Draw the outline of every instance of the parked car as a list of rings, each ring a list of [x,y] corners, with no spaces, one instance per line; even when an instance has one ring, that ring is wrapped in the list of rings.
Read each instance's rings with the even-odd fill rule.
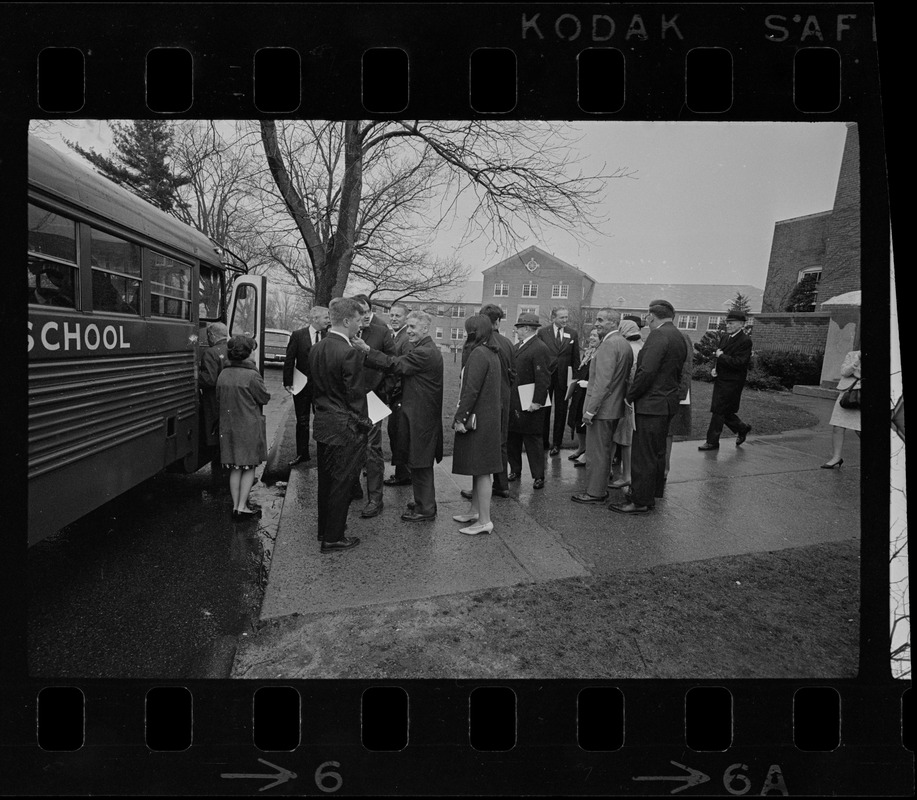
[[[264,335],[264,359],[266,364],[273,363],[277,363],[282,364],[286,354],[286,350],[291,333],[290,331],[281,329],[274,329],[266,328]]]

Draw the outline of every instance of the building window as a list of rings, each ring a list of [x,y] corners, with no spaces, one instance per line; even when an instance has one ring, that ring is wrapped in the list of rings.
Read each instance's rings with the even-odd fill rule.
[[[509,295],[509,285],[503,282],[495,283],[494,288],[494,297],[505,297]]]
[[[141,298],[141,249],[138,245],[107,233],[91,228],[90,237],[90,255],[92,270],[92,294],[94,310],[139,315]]]
[[[626,304],[626,298],[622,296],[619,296],[616,301],[616,306],[619,307],[624,307]]]
[[[187,320],[191,320],[191,266],[157,253],[153,253],[150,276],[151,282],[151,313],[155,316],[161,316]]]
[[[436,315],[439,316],[445,316],[446,312],[446,307],[441,305],[436,307]]]
[[[713,331],[718,330],[721,324],[725,322],[725,316],[711,316],[708,318],[707,331]]]
[[[677,327],[682,330],[697,330],[698,315],[679,315],[677,323]]]
[[[464,328],[451,328],[451,340],[461,340],[465,338],[465,332]]]
[[[522,291],[522,297],[528,297],[533,298],[538,296],[538,285],[535,283],[529,283],[523,284]]]
[[[595,312],[591,310],[583,310],[583,320],[584,324],[589,325],[593,325],[594,321]]]
[[[449,314],[452,318],[461,318],[465,317],[465,307],[462,305],[454,305],[450,307]]]
[[[562,283],[552,285],[552,298],[567,299],[569,294],[569,285]]]
[[[520,305],[519,308],[519,314],[530,314],[539,315],[539,305]]]
[[[28,282],[30,303],[63,307],[77,307],[79,283],[76,261],[77,242],[76,225],[73,221],[30,204],[28,226]]]
[[[443,339],[443,328],[438,326],[435,330],[435,338],[439,340]]]

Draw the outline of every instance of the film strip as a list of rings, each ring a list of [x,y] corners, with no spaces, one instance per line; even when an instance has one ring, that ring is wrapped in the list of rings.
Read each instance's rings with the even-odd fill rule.
[[[851,675],[819,675],[818,667],[782,680],[730,673],[728,665],[708,674],[680,674],[674,649],[666,679],[649,679],[638,668],[625,674],[518,679],[516,674],[445,672],[433,679],[298,680],[282,674],[254,679],[183,679],[166,671],[154,679],[126,680],[115,674],[73,677],[30,676],[25,536],[11,523],[5,535],[13,573],[5,589],[2,703],[3,788],[10,794],[249,794],[535,794],[584,795],[703,794],[912,794],[914,776],[907,679],[894,678],[890,661],[889,535],[897,511],[890,505],[888,421],[879,415],[863,419],[859,580],[859,638]],[[4,131],[2,141],[3,211],[16,253],[25,246],[26,135],[30,121],[79,119],[258,120],[566,120],[603,123],[855,123],[858,135],[864,352],[871,353],[866,393],[881,409],[890,371],[890,265],[889,161],[899,146],[888,127],[890,101],[879,60],[900,56],[895,19],[880,16],[873,4],[380,4],[6,5],[1,64]],[[28,452],[26,394],[4,398],[21,424],[9,433],[13,453]],[[17,503],[29,493],[15,457],[4,471]],[[16,322],[26,315],[17,292],[3,297],[3,318]],[[27,363],[14,357],[15,387],[27,385]],[[765,639],[756,647],[764,664],[771,656]]]

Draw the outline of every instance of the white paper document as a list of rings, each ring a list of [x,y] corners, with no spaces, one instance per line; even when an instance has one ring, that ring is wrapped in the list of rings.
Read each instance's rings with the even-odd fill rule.
[[[535,386],[534,382],[529,384],[519,385],[517,388],[520,400],[521,408],[525,412],[533,402]],[[547,407],[551,406],[550,396],[547,394],[543,407]]]
[[[572,384],[573,376],[573,370],[572,366],[568,366],[567,371],[567,382],[568,386],[571,382]]]
[[[294,366],[293,373],[292,393],[295,395],[299,393],[308,384],[308,377],[305,375]]]
[[[375,424],[386,418],[392,413],[390,408],[382,402],[382,400],[373,391],[367,392],[368,415],[371,421]]]

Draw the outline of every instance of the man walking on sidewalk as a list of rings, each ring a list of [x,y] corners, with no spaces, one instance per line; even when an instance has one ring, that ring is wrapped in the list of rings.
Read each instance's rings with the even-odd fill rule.
[[[367,447],[367,433],[372,426],[367,414],[366,392],[363,385],[363,355],[351,343],[351,338],[359,333],[362,316],[360,305],[351,299],[342,298],[333,301],[330,308],[331,328],[327,336],[314,345],[310,353],[310,367],[314,408],[313,434],[317,444],[318,476],[317,509],[318,534],[322,553],[331,553],[356,547],[360,541],[357,537],[348,538],[344,536],[354,482],[358,480]]]
[[[719,441],[724,425],[737,434],[736,446],[743,444],[751,428],[749,424],[743,423],[737,415],[752,353],[752,341],[744,330],[747,315],[739,309],[727,313],[725,334],[722,338],[716,351],[711,375],[715,378],[710,409],[712,414],[705,441],[698,449],[702,451],[719,449]]]

